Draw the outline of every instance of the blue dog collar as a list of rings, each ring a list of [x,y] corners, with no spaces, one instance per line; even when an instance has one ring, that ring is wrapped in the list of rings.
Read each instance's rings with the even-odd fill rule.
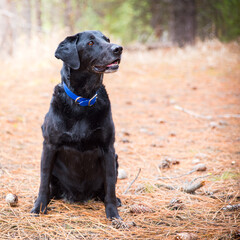
[[[90,99],[75,95],[74,93],[70,91],[66,84],[63,81],[63,86],[65,91],[67,95],[71,98],[77,103],[81,106],[90,106],[94,105],[97,99],[97,93]]]

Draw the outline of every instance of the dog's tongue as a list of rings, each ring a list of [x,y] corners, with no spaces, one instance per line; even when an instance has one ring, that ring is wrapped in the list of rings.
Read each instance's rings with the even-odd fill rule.
[[[106,66],[109,67],[115,65],[117,65],[119,63],[116,61]]]

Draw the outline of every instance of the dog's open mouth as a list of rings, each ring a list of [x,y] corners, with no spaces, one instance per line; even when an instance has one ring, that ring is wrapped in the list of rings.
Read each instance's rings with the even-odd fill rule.
[[[101,73],[110,73],[115,72],[117,71],[119,67],[120,59],[117,59],[115,60],[111,63],[107,65],[103,66],[101,66],[97,65],[93,66],[93,70],[96,72]]]

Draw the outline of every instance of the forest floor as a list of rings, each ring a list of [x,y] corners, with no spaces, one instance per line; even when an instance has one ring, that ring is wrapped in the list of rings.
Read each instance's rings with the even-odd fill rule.
[[[105,75],[104,82],[111,100],[113,116],[116,128],[116,151],[119,156],[119,166],[129,174],[127,179],[119,179],[117,183],[117,196],[121,198],[123,204],[118,210],[124,222],[117,225],[106,219],[103,203],[91,201],[81,204],[72,204],[57,200],[51,202],[48,214],[33,218],[30,213],[38,192],[40,176],[40,160],[42,145],[41,125],[48,110],[52,92],[55,85],[60,82],[60,74],[61,62],[54,59],[53,55],[28,56],[28,51],[1,63],[0,84],[0,216],[0,239],[194,239],[195,234],[199,239],[240,239],[240,209],[231,205],[240,204],[240,46],[235,43],[223,44],[215,40],[183,49],[169,48],[147,51],[125,51],[118,73]],[[18,195],[18,205],[12,208],[5,202],[5,197],[9,192]],[[204,185],[192,194],[183,191],[185,185],[191,181]],[[205,164],[207,170],[190,172],[197,163]],[[127,193],[123,193],[140,170],[140,174]],[[224,210],[227,205],[231,206]]]

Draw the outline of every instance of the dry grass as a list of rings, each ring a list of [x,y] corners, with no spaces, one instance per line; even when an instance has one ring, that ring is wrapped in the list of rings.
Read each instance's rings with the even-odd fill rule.
[[[39,187],[39,171],[42,139],[40,127],[48,107],[54,85],[60,81],[60,62],[54,60],[53,53],[56,45],[53,38],[49,44],[51,50],[45,48],[47,41],[37,49],[39,42],[34,43],[31,49],[17,52],[15,58],[1,62],[0,89],[0,138],[1,142],[0,155],[0,239],[172,239],[180,232],[194,232],[202,239],[233,239],[233,233],[240,229],[240,211],[229,212],[221,210],[225,205],[239,203],[240,193],[239,178],[240,134],[240,120],[236,118],[220,119],[214,116],[229,113],[240,114],[240,47],[234,43],[228,45],[213,41],[197,44],[195,48],[177,49],[171,48],[145,52],[125,52],[119,73],[105,76],[105,83],[112,101],[113,115],[116,126],[116,149],[119,155],[120,167],[125,169],[130,177],[126,180],[118,180],[117,193],[124,205],[119,208],[121,217],[127,222],[133,221],[137,224],[127,229],[117,229],[105,218],[104,207],[102,203],[90,201],[83,204],[71,204],[60,201],[51,201],[49,214],[34,218],[29,214]],[[180,185],[206,173],[212,174],[206,180],[205,186],[201,188],[193,195],[176,190],[160,189],[157,184]],[[199,153],[203,154],[201,162],[207,164],[207,173],[196,172],[187,176],[166,180],[156,180],[160,176],[180,176],[193,168],[192,161]],[[174,108],[176,104],[200,114],[213,116],[216,123],[223,122],[213,129],[208,120],[197,119]],[[180,164],[162,170],[157,167],[165,155],[180,160]],[[19,199],[18,207],[12,208],[5,203],[5,195],[10,192],[17,194]],[[130,207],[135,204],[142,204],[154,211],[140,213],[130,213]],[[167,207],[172,198],[180,199],[184,205],[182,209],[172,210]],[[129,183],[136,175],[140,167],[142,170],[138,178],[127,194],[123,194]]]

